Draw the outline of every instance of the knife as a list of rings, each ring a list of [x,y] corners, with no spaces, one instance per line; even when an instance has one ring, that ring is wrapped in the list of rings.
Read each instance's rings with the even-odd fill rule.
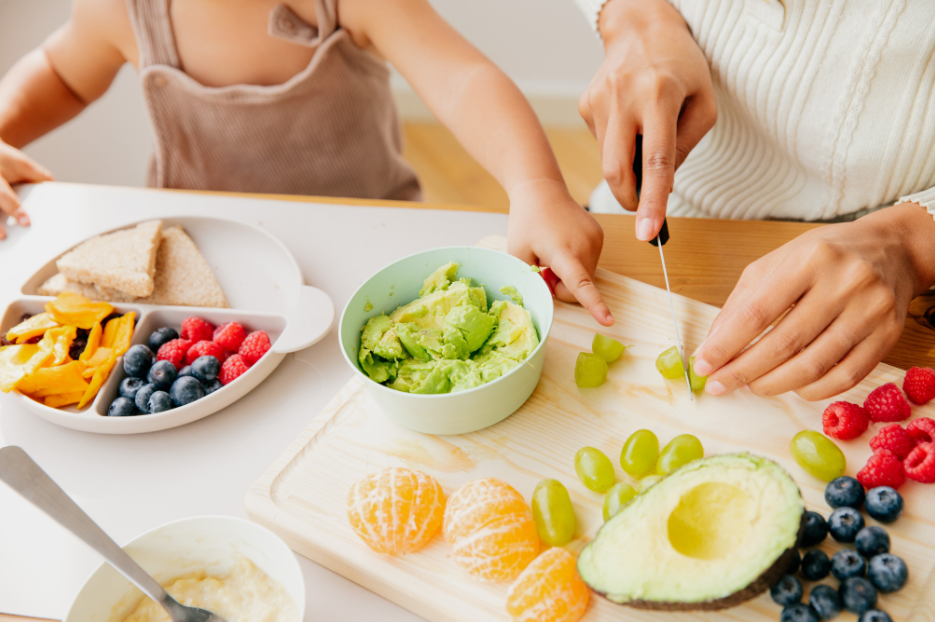
[[[667,269],[663,251],[663,246],[669,241],[669,235],[666,218],[656,238],[649,241],[651,245],[658,247],[667,291],[670,305],[670,310],[679,354],[682,364],[690,399],[693,401],[693,395],[688,366],[678,328],[678,324],[674,310],[674,303],[667,273]],[[635,142],[635,150],[633,168],[636,178],[636,191],[639,198],[641,190],[642,166],[642,136],[637,134]]]

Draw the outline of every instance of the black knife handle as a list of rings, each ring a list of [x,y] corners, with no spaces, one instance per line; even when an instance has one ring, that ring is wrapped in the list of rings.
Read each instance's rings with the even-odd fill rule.
[[[639,199],[641,193],[642,171],[642,135],[637,135],[635,141],[635,150],[633,166],[634,173],[636,177],[636,192]],[[664,221],[657,237],[648,242],[654,246],[658,246],[660,243],[664,246],[669,240],[669,234],[667,224],[667,220]]]
[[[668,242],[669,238],[669,233],[667,225],[667,219],[664,219],[664,221],[657,237],[649,241],[650,245],[657,246],[661,243],[663,246]]]

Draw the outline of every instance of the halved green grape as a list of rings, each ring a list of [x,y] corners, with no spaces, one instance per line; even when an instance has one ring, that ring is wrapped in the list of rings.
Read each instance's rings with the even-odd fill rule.
[[[704,455],[703,446],[698,438],[689,434],[682,434],[672,439],[661,451],[656,464],[656,473],[664,475],[696,459],[701,459]]]
[[[617,360],[623,353],[627,347],[620,342],[596,332],[592,342],[592,352],[596,355],[604,359],[607,363],[611,363]]]
[[[539,538],[551,546],[563,546],[569,543],[574,538],[575,524],[575,516],[569,494],[562,483],[553,479],[544,479],[537,484],[532,497],[532,511]]]
[[[702,391],[706,385],[707,376],[698,376],[694,370],[694,365],[695,357],[691,356],[689,363],[689,374],[691,389],[693,392]]]
[[[656,360],[656,368],[665,379],[676,379],[684,377],[684,367],[677,347],[674,346],[660,353]]]
[[[796,463],[806,471],[818,479],[829,482],[844,474],[846,467],[846,457],[836,444],[825,436],[815,431],[809,430],[804,430],[795,435],[790,443],[790,451]]]
[[[631,476],[638,477],[648,473],[655,465],[659,452],[659,444],[656,435],[650,430],[642,429],[633,433],[624,444],[620,456],[620,463],[623,470]]]
[[[663,479],[663,476],[659,475],[651,475],[644,478],[640,481],[639,489],[639,493],[642,493]]]
[[[636,496],[637,491],[627,484],[623,483],[617,483],[605,493],[603,504],[603,517],[605,522],[618,513],[632,498]]]
[[[603,493],[613,486],[615,482],[614,468],[609,458],[601,451],[592,447],[584,447],[576,453],[574,464],[577,475],[583,484],[592,491]]]
[[[597,387],[605,382],[607,375],[607,362],[599,356],[591,353],[581,352],[577,357],[574,374],[577,386],[581,388],[592,388]]]

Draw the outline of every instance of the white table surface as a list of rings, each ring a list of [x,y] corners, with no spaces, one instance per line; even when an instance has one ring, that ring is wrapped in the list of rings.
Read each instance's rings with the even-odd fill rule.
[[[0,445],[21,445],[118,543],[166,522],[195,515],[246,516],[242,503],[246,490],[352,376],[339,351],[336,326],[322,342],[292,355],[257,389],[224,411],[186,426],[152,434],[117,436],[88,434],[58,427],[29,414],[12,397],[0,394]],[[50,258],[93,234],[141,219],[182,214],[231,218],[260,226],[280,238],[296,257],[307,283],[327,291],[339,312],[359,284],[388,263],[413,252],[440,246],[473,244],[488,234],[506,234],[506,215],[471,212],[332,205],[67,184],[45,184],[22,191],[33,224],[30,228],[10,227],[8,240],[0,243],[0,300],[4,307],[18,296],[21,285]],[[0,483],[0,613],[62,619],[77,589],[99,562],[94,553]],[[306,583],[307,601],[305,620],[318,622],[359,620],[391,622],[421,619],[305,558],[299,557]]]

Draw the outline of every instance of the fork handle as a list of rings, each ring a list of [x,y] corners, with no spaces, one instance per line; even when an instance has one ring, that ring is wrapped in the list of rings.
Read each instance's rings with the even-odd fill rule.
[[[0,447],[0,478],[14,490],[89,546],[148,596],[168,610],[173,619],[182,619],[176,617],[178,603],[93,521],[19,446]]]

